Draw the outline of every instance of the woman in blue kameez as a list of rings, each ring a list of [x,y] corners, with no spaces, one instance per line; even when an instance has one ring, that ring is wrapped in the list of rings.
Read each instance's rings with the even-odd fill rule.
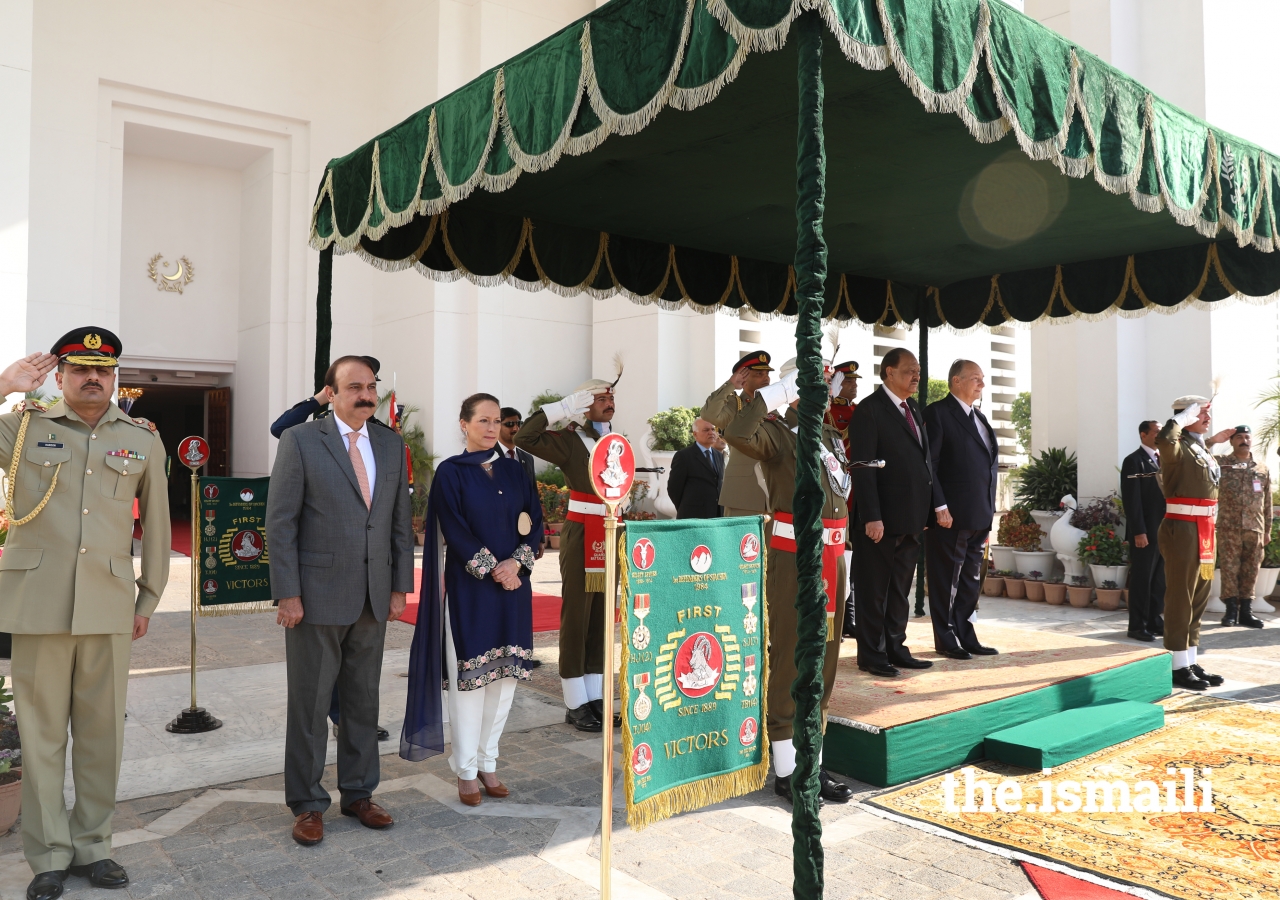
[[[506,797],[509,791],[496,776],[498,744],[514,695],[517,680],[529,680],[533,653],[531,573],[543,530],[541,507],[536,489],[520,463],[495,451],[502,410],[497,399],[481,392],[464,400],[459,423],[466,442],[466,451],[439,464],[433,479],[426,518],[427,550],[424,554],[419,613],[410,659],[409,692],[400,756],[416,761],[443,752],[443,711],[439,687],[444,680],[451,731],[450,767],[457,776],[460,801],[473,806],[481,804],[481,788],[492,797]]]

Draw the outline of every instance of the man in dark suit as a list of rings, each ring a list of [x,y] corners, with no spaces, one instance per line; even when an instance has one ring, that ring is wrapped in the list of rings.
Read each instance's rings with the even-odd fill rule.
[[[718,440],[715,425],[700,418],[693,423],[694,442],[676,453],[672,460],[668,488],[670,498],[676,506],[678,519],[701,518],[715,518],[723,515],[723,510],[718,501],[724,478],[724,462],[722,454],[716,447]]]
[[[501,410],[501,417],[498,446],[496,449],[503,455],[519,461],[522,465],[531,482],[536,480],[534,457],[526,451],[517,447],[515,443],[515,436],[523,424],[522,416],[518,409],[504,406]]]
[[[386,622],[400,617],[414,582],[410,501],[404,442],[393,430],[368,424],[377,406],[376,376],[366,360],[348,355],[335,361],[324,377],[334,415],[283,431],[272,472],[266,524],[271,556],[271,589],[279,605],[277,621],[285,627],[288,699],[285,757],[285,799],[294,815],[293,840],[311,846],[323,840],[323,812],[330,804],[330,795],[322,785],[327,745],[326,715],[335,683],[338,687],[342,713],[337,742],[338,783],[343,814],[355,817],[368,828],[391,826],[393,818],[371,798],[380,778],[376,730]]]
[[[978,642],[971,619],[978,602],[982,553],[994,517],[998,467],[998,448],[993,428],[976,405],[985,386],[983,370],[974,361],[956,360],[948,372],[949,395],[926,408],[925,419],[934,474],[933,499],[935,522],[926,532],[926,559],[931,617],[936,651],[953,659],[966,660],[975,655],[995,655],[997,651]]]
[[[1121,495],[1126,518],[1127,540],[1130,546],[1130,572],[1128,637],[1150,643],[1164,633],[1163,617],[1165,588],[1164,562],[1159,549],[1159,529],[1165,514],[1166,504],[1158,475],[1160,468],[1155,442],[1162,426],[1158,421],[1143,421],[1139,427],[1141,446],[1124,459],[1121,470]]]
[[[908,594],[919,553],[920,537],[930,514],[933,489],[928,437],[920,408],[913,398],[920,381],[920,366],[913,354],[899,347],[886,352],[879,369],[883,385],[859,405],[849,425],[850,458],[856,460],[884,459],[884,469],[862,468],[854,470],[852,537],[859,668],[881,677],[895,677],[901,668],[924,669],[933,663],[913,658],[904,643],[910,608]]]

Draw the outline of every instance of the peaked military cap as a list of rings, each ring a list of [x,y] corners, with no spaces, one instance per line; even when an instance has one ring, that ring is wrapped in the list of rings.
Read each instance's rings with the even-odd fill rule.
[[[756,371],[763,371],[768,372],[774,369],[770,366],[771,356],[767,351],[762,350],[749,353],[742,357],[733,365],[732,370],[734,374],[745,368],[749,368]]]
[[[842,374],[847,378],[862,378],[857,373],[859,366],[858,362],[850,360],[836,365],[833,370],[833,374],[837,373]]]
[[[89,326],[71,330],[56,342],[49,352],[59,357],[59,361],[75,365],[114,367],[119,366],[119,357],[122,352],[122,345],[118,337],[109,330],[94,326]]]
[[[1184,395],[1173,401],[1172,408],[1175,413],[1183,411],[1193,404],[1198,404],[1202,409],[1211,403],[1211,399],[1196,395]]]

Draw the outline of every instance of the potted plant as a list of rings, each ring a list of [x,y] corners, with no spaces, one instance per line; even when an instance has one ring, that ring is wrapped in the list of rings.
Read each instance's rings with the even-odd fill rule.
[[[554,475],[558,473],[563,481],[563,474],[556,468],[553,474],[544,479],[550,469],[538,474],[537,488],[543,510],[544,528],[549,548],[559,549],[560,531],[567,512],[569,496],[568,488],[555,483]]]
[[[1127,546],[1119,536],[1114,525],[1106,524],[1098,524],[1090,528],[1080,540],[1077,551],[1081,561],[1089,565],[1095,584],[1101,584],[1105,581],[1111,581],[1123,586],[1127,578],[1128,568],[1126,562]]]
[[[642,510],[641,507],[649,492],[650,487],[648,481],[634,481],[630,492],[626,510],[620,514],[620,519],[628,521],[647,521],[654,520],[658,517],[654,512]]]
[[[1027,600],[1036,601],[1044,601],[1045,597],[1044,588],[1043,573],[1037,570],[1030,571],[1024,585]]]
[[[7,832],[15,823],[21,811],[21,745],[15,717],[9,709],[13,696],[7,689],[5,676],[0,675],[0,834]]]
[[[1070,605],[1079,608],[1084,608],[1090,605],[1093,590],[1089,585],[1087,576],[1072,576],[1071,583],[1067,590]]]
[[[1034,571],[1045,572],[1052,571],[1055,557],[1054,552],[1041,550],[1041,543],[1044,533],[1040,526],[1034,521],[1029,521],[1010,530],[1007,536],[1013,551],[1015,567],[1018,571]]]
[[[1011,572],[1014,568],[1013,548],[1009,542],[1011,534],[1014,528],[1032,521],[1029,510],[1022,507],[1015,507],[1001,514],[997,534],[996,542],[991,548],[991,554],[992,564],[999,570]]]
[[[649,454],[654,466],[666,470],[657,475],[657,483],[653,498],[653,504],[656,511],[667,518],[676,518],[676,509],[667,492],[667,485],[674,453],[692,444],[692,426],[699,413],[699,408],[674,406],[647,419],[650,430],[648,441]]]
[[[1100,581],[1097,591],[1097,605],[1100,609],[1108,611],[1117,611],[1121,605],[1121,590],[1116,582],[1111,580]]]
[[[1077,495],[1077,461],[1074,453],[1068,453],[1065,448],[1049,448],[1018,469],[1016,474],[1015,493],[1017,505],[1029,509],[1033,517],[1047,533],[1056,519],[1061,515],[1060,504],[1064,495]]]
[[[1014,571],[1004,578],[1004,586],[1008,597],[1012,599],[1025,599],[1025,576],[1020,572]]]
[[[1044,587],[1045,601],[1051,605],[1061,605],[1066,602],[1067,586],[1064,582],[1062,575],[1054,574],[1045,582]]]
[[[988,573],[983,583],[983,593],[987,596],[994,597],[998,597],[1002,595],[1004,590],[1005,577],[1010,573],[1006,570],[996,569]]]
[[[1256,598],[1260,601],[1265,600],[1280,608],[1280,599],[1272,600],[1270,596],[1276,587],[1277,580],[1280,575],[1280,519],[1273,519],[1271,526],[1271,539],[1264,549],[1264,555],[1258,575],[1255,593]],[[0,533],[0,543],[3,543],[2,531]],[[4,524],[0,522],[0,528]]]

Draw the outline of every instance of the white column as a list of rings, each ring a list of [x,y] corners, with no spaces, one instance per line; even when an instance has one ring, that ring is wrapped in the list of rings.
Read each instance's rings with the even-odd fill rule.
[[[28,352],[26,335],[29,199],[30,190],[33,0],[0,0],[0,21],[5,25],[0,31],[0,324],[0,367]]]

